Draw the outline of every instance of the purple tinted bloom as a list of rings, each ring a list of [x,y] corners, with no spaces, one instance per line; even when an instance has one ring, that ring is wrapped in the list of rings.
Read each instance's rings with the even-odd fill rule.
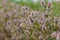
[[[56,40],[60,40],[60,32],[58,32],[56,38]]]
[[[52,34],[51,32],[51,37],[53,38],[57,36],[57,32],[53,32]]]

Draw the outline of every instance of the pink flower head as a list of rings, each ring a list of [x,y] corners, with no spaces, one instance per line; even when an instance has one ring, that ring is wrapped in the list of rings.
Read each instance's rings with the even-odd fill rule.
[[[37,11],[31,11],[30,14],[32,16],[36,16],[40,13]]]
[[[38,40],[44,40],[44,36],[42,35],[41,34],[38,38],[40,39]]]
[[[52,2],[48,2],[47,6],[47,10],[48,9],[52,8]]]
[[[58,32],[56,38],[56,40],[60,40],[60,32]]]
[[[51,7],[51,3],[49,2],[48,4],[48,8],[50,8]]]
[[[12,21],[10,20],[8,20],[6,25],[9,26],[13,25],[12,24]]]
[[[44,25],[42,25],[42,31],[46,31],[47,29],[48,28]]]
[[[26,12],[30,9],[26,6],[22,6],[21,9],[23,12]]]
[[[53,36],[53,38],[57,36],[57,32],[53,32],[51,35],[52,38]]]
[[[46,4],[44,0],[40,0],[40,4],[44,7],[46,8]]]

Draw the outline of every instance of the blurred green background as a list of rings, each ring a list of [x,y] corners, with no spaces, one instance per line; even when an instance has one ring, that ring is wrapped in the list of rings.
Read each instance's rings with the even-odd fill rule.
[[[40,5],[40,0],[11,0],[9,1],[14,2],[21,5],[25,5],[29,6],[32,10],[38,10],[43,11],[47,10]],[[60,2],[55,2],[55,0],[52,0],[52,9],[53,10],[55,14],[60,14]],[[48,1],[51,1],[51,0],[45,0],[45,1],[47,5]]]
[[[13,2],[17,4],[19,4],[23,6],[25,6],[23,5],[29,6],[30,9],[35,10],[39,10],[44,12],[45,11],[47,10],[40,5],[40,0],[8,0],[9,2]],[[54,14],[60,14],[60,2],[56,2],[56,0],[52,0],[52,10],[53,10]],[[45,0],[45,1],[47,5],[48,1],[51,1],[51,0]]]

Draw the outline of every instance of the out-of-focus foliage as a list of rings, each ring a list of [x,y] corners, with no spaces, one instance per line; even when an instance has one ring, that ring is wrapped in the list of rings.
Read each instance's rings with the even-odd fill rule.
[[[12,2],[14,2],[21,5],[26,5],[30,7],[31,9],[36,10],[44,11],[47,10],[40,5],[40,0],[36,0],[38,1],[35,0],[35,1],[34,3],[34,0],[9,0]],[[60,13],[60,2],[57,2],[53,1],[52,4],[52,9],[54,12],[56,14]],[[48,3],[48,0],[45,0],[46,4]]]

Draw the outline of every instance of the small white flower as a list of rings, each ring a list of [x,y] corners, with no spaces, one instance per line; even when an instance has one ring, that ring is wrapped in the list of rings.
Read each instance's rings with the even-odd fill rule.
[[[25,12],[29,11],[29,8],[26,6],[22,6],[21,9],[21,11]]]
[[[40,39],[38,40],[44,40],[44,38],[41,34],[38,38]]]
[[[58,22],[58,17],[54,17],[54,21],[55,23]]]
[[[57,32],[53,32],[52,34],[51,32],[51,37],[53,38],[57,36]]]
[[[47,29],[48,28],[44,25],[42,25],[42,31],[46,31]]]
[[[6,24],[6,25],[11,27],[12,23],[11,19],[10,21],[9,19]]]
[[[10,11],[8,11],[5,13],[5,17],[12,17],[12,12]]]
[[[44,0],[40,0],[40,4],[44,7],[46,7],[46,4]]]
[[[25,23],[29,26],[33,25],[32,24],[32,23],[29,18],[27,19],[26,17]]]
[[[36,16],[40,13],[37,11],[32,11],[31,10],[30,15],[35,16]]]
[[[27,35],[29,35],[31,33],[27,30],[26,30],[23,32]]]

